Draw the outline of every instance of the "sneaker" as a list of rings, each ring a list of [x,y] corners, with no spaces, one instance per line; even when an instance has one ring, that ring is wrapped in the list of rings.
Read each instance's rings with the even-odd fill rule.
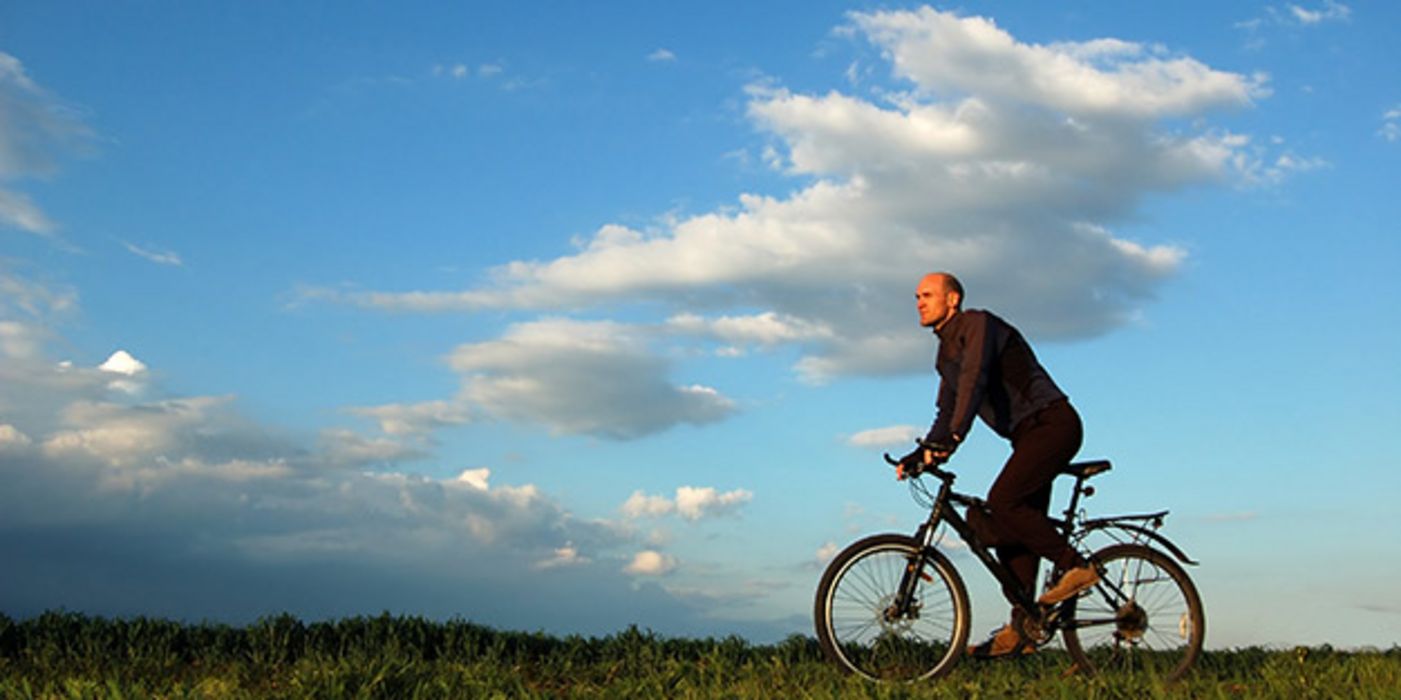
[[[1101,580],[1100,576],[1093,566],[1088,564],[1083,566],[1071,569],[1065,572],[1057,582],[1038,599],[1039,604],[1052,605],[1071,598],[1097,584]]]
[[[978,659],[992,659],[1031,654],[1036,651],[1035,646],[1026,642],[1010,624],[999,629],[986,641],[980,644],[968,647],[967,653],[972,657]]]

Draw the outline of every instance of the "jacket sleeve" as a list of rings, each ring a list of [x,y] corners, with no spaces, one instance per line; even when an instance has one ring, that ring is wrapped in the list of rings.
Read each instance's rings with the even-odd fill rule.
[[[956,395],[955,385],[946,378],[941,377],[936,402],[936,417],[934,422],[925,437],[926,442],[950,445],[955,444],[950,427],[953,414]]]

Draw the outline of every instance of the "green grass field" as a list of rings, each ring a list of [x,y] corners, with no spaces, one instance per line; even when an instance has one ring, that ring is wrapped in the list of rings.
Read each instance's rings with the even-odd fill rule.
[[[0,698],[479,698],[502,697],[849,698],[1401,698],[1401,646],[1385,651],[1341,652],[1326,647],[1283,650],[1248,649],[1208,652],[1192,676],[1172,687],[1125,676],[1064,677],[1069,661],[1055,651],[1015,662],[981,663],[966,661],[942,681],[902,686],[878,685],[844,676],[823,660],[815,640],[797,636],[775,645],[753,645],[737,638],[695,640],[663,638],[633,629],[603,638],[559,637],[497,631],[462,621],[434,622],[416,618],[381,616],[308,624],[288,616],[268,618],[245,628],[147,619],[112,620],[65,613],[51,613],[19,623],[0,614]]]

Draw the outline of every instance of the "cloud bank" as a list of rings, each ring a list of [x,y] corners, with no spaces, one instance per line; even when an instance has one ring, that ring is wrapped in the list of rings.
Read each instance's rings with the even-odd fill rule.
[[[385,407],[363,412],[381,423],[380,435],[330,427],[311,439],[285,433],[240,415],[236,396],[168,396],[157,380],[159,374],[130,352],[118,351],[94,366],[54,360],[51,348],[64,345],[50,328],[78,305],[74,294],[0,269],[0,286],[19,293],[0,298],[0,484],[1,610],[22,617],[56,607],[108,615],[147,615],[241,622],[283,610],[314,619],[382,610],[439,617],[462,616],[488,624],[566,632],[609,633],[630,622],[673,634],[716,634],[734,627],[709,618],[707,605],[679,600],[656,585],[638,585],[635,577],[683,574],[677,557],[641,547],[640,535],[626,522],[582,519],[531,483],[498,484],[493,468],[469,465],[444,478],[412,472],[409,463],[435,459],[423,431],[461,419],[443,404]],[[692,520],[736,508],[748,492],[678,489],[675,512]],[[475,347],[463,359],[479,371],[500,366]],[[760,638],[775,638],[787,632],[758,621],[744,629]],[[614,344],[597,345],[606,358]]]

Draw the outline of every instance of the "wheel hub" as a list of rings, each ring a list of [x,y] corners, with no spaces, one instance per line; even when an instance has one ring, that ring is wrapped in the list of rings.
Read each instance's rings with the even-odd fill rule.
[[[913,602],[907,610],[902,613],[896,608],[894,593],[881,598],[881,612],[879,621],[884,631],[892,633],[899,633],[908,631],[919,618],[919,604]]]
[[[1135,602],[1130,601],[1119,608],[1116,612],[1116,628],[1115,637],[1123,641],[1136,642],[1142,638],[1148,629],[1148,616],[1145,610]]]

